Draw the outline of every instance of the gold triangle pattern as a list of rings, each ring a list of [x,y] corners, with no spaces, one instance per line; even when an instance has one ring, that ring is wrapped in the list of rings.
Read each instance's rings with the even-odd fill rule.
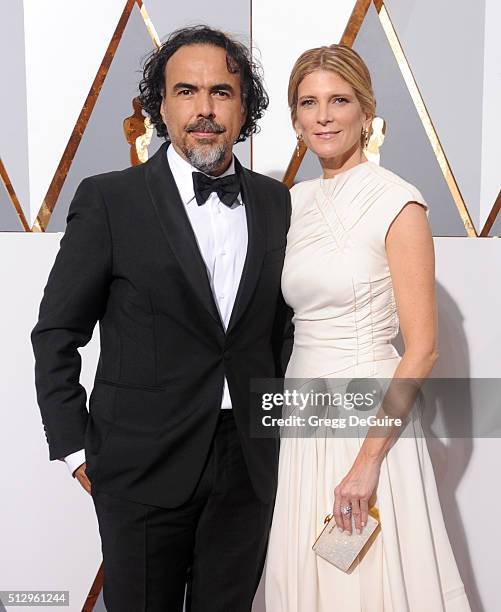
[[[86,128],[107,74],[112,62],[136,0],[127,0],[118,23],[90,89],[76,123],[41,206],[31,231],[36,232],[45,232],[51,216],[74,157]]]
[[[427,135],[467,233],[471,237],[487,237],[501,209],[501,191],[496,199],[482,230],[477,234],[467,208],[433,124],[400,43],[383,0],[357,0],[340,42],[352,46],[372,2],[375,7],[382,26]],[[119,21],[69,140],[32,228],[31,229],[13,188],[4,164],[0,161],[0,176],[24,231],[44,232],[47,227],[56,202],[98,97],[133,7],[137,4],[146,27],[154,45],[158,48],[161,44],[159,37],[142,0],[127,0]],[[298,155],[294,150],[283,179],[284,183],[291,186],[307,150],[301,142]]]
[[[463,198],[437,133],[420,92],[383,0],[357,0],[340,42],[348,46],[352,46],[360,30],[371,4],[375,6],[382,27],[415,107],[431,145],[439,166],[447,184],[469,238],[478,236]],[[294,150],[282,182],[291,187],[306,152],[306,148],[301,141],[298,151]],[[501,206],[501,197],[498,197],[497,201],[485,226],[480,235],[485,237],[495,220]],[[489,222],[487,233],[483,233]]]
[[[5,187],[9,199],[13,206],[15,210],[19,220],[24,230],[25,231],[29,232],[30,230],[29,224],[23,211],[18,198],[3,162],[0,157],[0,177]]]
[[[501,209],[501,191],[500,191],[492,208],[480,233],[480,237],[489,237],[489,233]]]
[[[149,34],[155,46],[159,48],[161,44],[160,39],[156,30],[150,18],[146,8],[142,0],[137,0],[137,4],[140,10],[141,15],[143,19]]]
[[[117,26],[109,44],[90,90],[69,140],[43,202],[31,231],[36,232],[43,232],[47,228],[53,211],[72,162],[82,138],[99,95],[134,6],[136,3],[154,45],[158,48],[161,44],[159,37],[142,0],[127,0]],[[131,163],[138,163],[135,144],[131,148]],[[124,128],[126,139],[129,135],[127,118],[124,122]]]

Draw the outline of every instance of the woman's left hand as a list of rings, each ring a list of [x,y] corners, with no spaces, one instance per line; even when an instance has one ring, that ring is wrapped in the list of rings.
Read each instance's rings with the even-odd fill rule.
[[[351,505],[354,519],[354,523],[358,533],[361,533],[361,528],[367,524],[368,516],[369,502],[378,485],[380,471],[381,461],[376,459],[369,458],[359,455],[348,473],[338,485],[334,488],[334,505],[333,514],[338,528],[342,531],[347,531],[351,536],[352,530],[352,523],[350,514],[346,515],[341,512],[341,508]]]

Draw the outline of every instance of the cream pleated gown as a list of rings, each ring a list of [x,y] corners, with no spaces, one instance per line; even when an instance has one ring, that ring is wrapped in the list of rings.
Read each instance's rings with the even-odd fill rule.
[[[332,511],[335,487],[350,469],[363,439],[335,436],[285,437],[281,440],[278,487],[266,565],[265,590],[266,612],[464,612],[470,609],[445,527],[430,457],[418,420],[412,424],[417,435],[399,438],[383,460],[377,491],[376,505],[380,512],[381,529],[370,549],[352,573],[346,574],[315,554],[311,547],[323,527],[324,517]],[[407,202],[416,201],[429,210],[419,191],[394,173],[370,161],[364,162],[329,179],[317,179],[297,184],[292,190],[292,215],[282,279],[283,296],[294,311],[295,337],[293,350],[286,374],[287,379],[370,377],[391,379],[401,358],[391,342],[398,332],[399,324],[385,248],[385,237],[391,223]]]

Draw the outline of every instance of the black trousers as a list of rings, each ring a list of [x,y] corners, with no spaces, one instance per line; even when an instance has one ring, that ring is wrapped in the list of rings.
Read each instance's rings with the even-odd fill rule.
[[[255,496],[242,453],[232,411],[222,409],[218,424],[201,477],[190,499],[180,507],[169,509],[141,504],[118,498],[103,491],[92,491],[101,536],[104,570],[103,597],[108,612],[182,612],[186,586],[186,610],[190,612],[250,612],[263,567],[274,503],[265,504]]]

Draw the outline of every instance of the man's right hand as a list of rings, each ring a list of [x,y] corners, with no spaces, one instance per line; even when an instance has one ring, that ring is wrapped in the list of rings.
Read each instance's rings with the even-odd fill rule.
[[[73,475],[80,483],[85,490],[91,495],[91,483],[86,474],[86,463],[81,464],[75,471]]]

